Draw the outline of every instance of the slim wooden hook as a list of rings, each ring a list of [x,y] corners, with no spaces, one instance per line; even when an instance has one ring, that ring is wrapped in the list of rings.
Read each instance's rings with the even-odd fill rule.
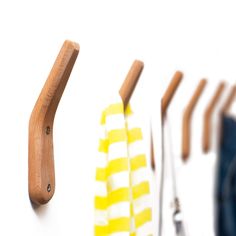
[[[162,120],[165,115],[169,105],[170,104],[179,85],[182,80],[183,76],[183,73],[177,70],[173,77],[170,83],[161,100],[161,108]],[[151,136],[151,165],[153,170],[155,170],[155,163],[153,142],[152,133]]]
[[[231,106],[235,98],[236,94],[236,85],[235,85],[233,86],[232,86],[229,96],[227,98],[225,103],[224,104],[222,109],[221,110],[221,114],[225,114],[229,112]]]
[[[183,118],[182,133],[182,158],[185,162],[188,158],[190,153],[190,125],[192,114],[197,103],[200,97],[207,82],[205,79],[202,79],[199,83],[191,99],[184,112]]]
[[[163,97],[162,96],[161,104],[161,108],[162,116],[163,118],[171,101],[181,81],[183,76],[183,73],[179,71],[177,71],[174,75]]]
[[[132,65],[127,75],[125,80],[122,85],[119,91],[119,92],[124,104],[124,108],[126,108],[127,104],[128,104],[136,85],[140,76],[144,66],[144,64],[142,61],[136,60],[135,60]]]
[[[32,202],[39,205],[47,203],[53,196],[55,189],[54,157],[53,156],[53,122],[58,105],[66,85],[79,52],[79,44],[66,40],[64,43],[58,55],[46,82],[41,92],[32,112],[29,123],[29,133],[28,156],[28,173],[29,195]]]
[[[204,152],[206,153],[209,151],[211,142],[211,117],[216,106],[218,101],[219,101],[225,87],[225,83],[223,82],[221,82],[218,86],[215,92],[206,109],[204,113],[203,130],[203,140],[202,147]]]

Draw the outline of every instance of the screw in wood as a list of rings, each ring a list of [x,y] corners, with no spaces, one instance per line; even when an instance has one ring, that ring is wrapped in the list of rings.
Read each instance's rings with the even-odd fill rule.
[[[47,189],[48,193],[49,192],[51,191],[51,186],[52,185],[48,184]]]
[[[46,134],[49,135],[51,130],[49,125],[48,127],[47,125],[46,130]]]

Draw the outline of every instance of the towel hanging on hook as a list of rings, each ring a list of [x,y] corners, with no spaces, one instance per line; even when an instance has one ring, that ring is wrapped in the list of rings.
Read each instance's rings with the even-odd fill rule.
[[[101,121],[101,135],[99,143],[99,153],[96,159],[97,163],[96,175],[95,210],[95,235],[111,235],[120,233],[126,235],[153,235],[151,224],[152,215],[151,202],[147,201],[149,196],[150,190],[146,165],[147,167],[146,158],[142,144],[142,131],[136,124],[134,117],[128,102],[134,89],[143,68],[143,63],[139,61],[135,61],[132,66],[120,90],[120,96],[117,96],[113,102],[103,111]]]

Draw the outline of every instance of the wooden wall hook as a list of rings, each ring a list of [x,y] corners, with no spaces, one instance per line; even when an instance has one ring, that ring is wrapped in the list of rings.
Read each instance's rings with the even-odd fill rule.
[[[230,93],[226,100],[226,101],[223,105],[222,109],[221,110],[221,114],[224,115],[222,114],[226,114],[228,113],[233,102],[235,98],[236,94],[236,85],[235,85],[233,86],[232,87]]]
[[[127,104],[128,104],[133,92],[135,88],[139,78],[142,72],[144,65],[143,61],[135,60],[132,65],[121,87],[119,91],[119,92],[124,104],[124,108],[126,108]]]
[[[161,105],[161,110],[162,116],[163,118],[165,114],[172,99],[182,79],[183,75],[183,73],[179,71],[177,71],[174,75],[163,97],[162,96]]]
[[[225,87],[225,83],[223,82],[221,82],[218,86],[212,98],[206,108],[205,112],[204,112],[203,131],[202,147],[204,152],[206,153],[209,151],[211,143],[211,119],[214,109],[216,106],[218,101],[219,101]]]
[[[162,122],[163,124],[163,119],[170,104],[179,85],[182,80],[183,76],[183,73],[179,71],[176,71],[172,79],[163,96],[161,100],[161,108]],[[154,151],[154,147],[152,133],[151,135],[151,166],[154,171],[155,169],[155,164]]]
[[[185,162],[188,158],[190,153],[190,136],[191,138],[190,131],[190,125],[192,114],[197,103],[200,97],[207,82],[205,79],[202,79],[199,83],[189,103],[185,109],[183,117],[182,134],[182,158]]]
[[[53,123],[56,110],[64,90],[79,52],[79,44],[66,40],[64,43],[59,53],[43,88],[35,105],[30,118],[29,125],[28,163],[28,173],[29,195],[32,202],[39,205],[47,203],[53,196],[55,189],[54,157],[53,156]]]

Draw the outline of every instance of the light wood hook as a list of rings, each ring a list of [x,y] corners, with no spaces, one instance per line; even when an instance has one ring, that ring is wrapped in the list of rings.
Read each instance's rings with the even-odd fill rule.
[[[119,91],[121,97],[123,101],[124,107],[125,108],[127,106],[138,81],[139,78],[142,72],[144,65],[143,61],[135,60],[132,65],[121,87]]]
[[[211,119],[214,109],[216,106],[218,101],[219,101],[225,87],[225,83],[223,82],[221,82],[218,86],[212,98],[206,108],[205,112],[204,112],[203,131],[202,147],[204,152],[206,153],[209,151],[211,143]]]
[[[55,189],[54,157],[53,154],[53,122],[58,105],[66,85],[79,52],[79,44],[66,40],[64,43],[59,53],[43,88],[35,105],[30,118],[29,125],[28,163],[28,173],[29,195],[32,202],[39,205],[47,203],[53,196]]]
[[[171,101],[174,96],[175,92],[176,92],[179,85],[182,79],[183,75],[183,73],[179,71],[177,71],[174,75],[164,95],[162,98],[161,103],[161,110],[162,116],[163,118],[165,114]]]
[[[188,158],[190,153],[190,136],[191,138],[190,131],[190,124],[192,115],[195,107],[200,97],[207,82],[205,79],[202,79],[199,83],[189,103],[185,109],[183,117],[182,132],[182,159],[186,162]]]
[[[229,112],[231,106],[235,98],[236,94],[236,85],[235,85],[233,86],[232,86],[229,96],[227,98],[225,103],[224,104],[222,109],[221,110],[221,114],[225,114]]]
[[[183,76],[183,73],[177,70],[173,77],[162,98],[161,101],[161,106],[162,122],[163,124],[163,119],[165,115],[169,105],[171,102],[179,85],[182,80]],[[151,135],[151,165],[153,170],[155,170],[155,164],[154,151],[154,147],[152,133]]]

